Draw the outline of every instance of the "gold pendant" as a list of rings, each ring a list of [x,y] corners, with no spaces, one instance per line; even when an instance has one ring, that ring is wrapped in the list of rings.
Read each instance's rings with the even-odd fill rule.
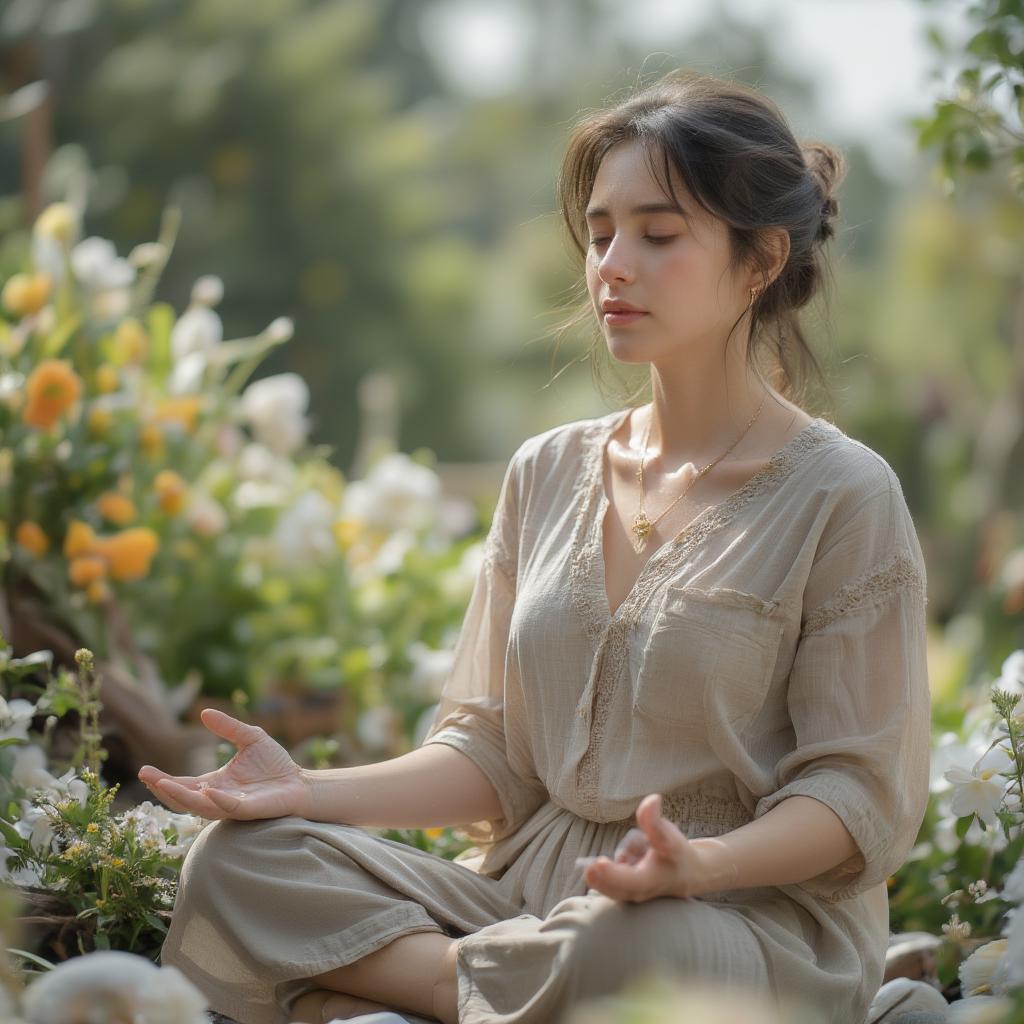
[[[631,530],[634,535],[633,545],[637,553],[641,553],[646,544],[652,526],[642,509],[635,517]]]

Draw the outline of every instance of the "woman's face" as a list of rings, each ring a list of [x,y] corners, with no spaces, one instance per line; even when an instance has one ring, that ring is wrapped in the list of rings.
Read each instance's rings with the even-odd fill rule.
[[[704,350],[722,347],[731,328],[748,305],[753,279],[737,281],[728,270],[729,247],[726,224],[697,207],[673,171],[673,188],[690,216],[689,223],[680,213],[664,207],[671,205],[649,170],[640,143],[630,142],[616,145],[602,159],[587,208],[589,243],[586,264],[587,285],[593,305],[612,355],[619,361],[665,363],[694,356],[695,345]],[[606,315],[601,303],[619,299],[644,311],[644,315],[620,320]],[[635,209],[652,205],[663,208],[644,211]]]

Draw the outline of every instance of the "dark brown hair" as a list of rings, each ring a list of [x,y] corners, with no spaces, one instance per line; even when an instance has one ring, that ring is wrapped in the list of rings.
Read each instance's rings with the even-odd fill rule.
[[[561,215],[576,254],[585,262],[588,246],[585,212],[603,156],[618,143],[637,140],[644,148],[650,171],[672,201],[680,203],[671,187],[670,164],[698,205],[728,226],[731,270],[744,265],[761,268],[763,284],[752,306],[747,363],[788,398],[801,403],[812,371],[831,397],[828,381],[804,336],[797,312],[816,296],[828,267],[822,247],[834,235],[839,206],[835,191],[847,171],[842,153],[823,142],[797,143],[783,113],[773,101],[746,84],[688,70],[675,70],[613,106],[588,114],[573,127],[558,177],[557,190]],[[596,332],[589,353],[595,378],[601,383],[597,357],[606,347],[588,295],[579,307],[555,328],[559,340],[574,326],[593,318]],[[789,259],[773,281],[766,278],[772,252],[761,230],[770,227],[785,227],[790,239]],[[643,383],[625,396],[632,404],[646,389]]]

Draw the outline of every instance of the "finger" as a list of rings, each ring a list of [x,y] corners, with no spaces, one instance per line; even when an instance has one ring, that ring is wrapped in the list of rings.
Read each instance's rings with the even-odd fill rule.
[[[200,779],[192,776],[175,776],[149,765],[143,765],[138,772],[138,777],[143,783],[150,785],[164,779],[169,779],[187,788],[199,791],[200,787]]]
[[[662,815],[662,799],[660,794],[653,794],[642,801],[636,812],[636,816],[651,844],[659,854],[670,855],[678,850],[682,833],[673,823],[666,820]]]
[[[646,883],[639,875],[636,868],[629,865],[617,864],[605,858],[601,858],[587,868],[586,877],[588,884],[612,898],[623,900],[631,900],[641,898],[646,890]]]
[[[209,787],[204,791],[207,797],[217,806],[223,811],[229,814],[233,814],[242,806],[244,801],[242,797],[237,795],[233,795],[223,790],[213,787]]]
[[[166,793],[158,791],[153,785],[147,785],[154,798],[174,811],[178,813],[190,813],[186,807],[175,800]]]
[[[634,862],[642,857],[649,847],[649,841],[643,830],[633,827],[623,837],[616,848],[614,859],[620,862]]]
[[[237,746],[245,746],[257,741],[265,735],[265,731],[260,726],[250,725],[215,708],[209,707],[203,709],[200,713],[201,722],[214,734],[233,743]]]
[[[224,817],[224,813],[203,793],[191,790],[169,779],[162,779],[156,784],[156,791],[161,794],[165,794],[179,803],[190,813],[209,818],[217,818]]]

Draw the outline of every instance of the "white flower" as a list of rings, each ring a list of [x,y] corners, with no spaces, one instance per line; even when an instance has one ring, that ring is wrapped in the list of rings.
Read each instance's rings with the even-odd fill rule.
[[[1024,910],[1018,907],[1008,911],[1006,917],[1006,926],[1004,930],[1007,940],[1006,964],[1007,968],[1007,984],[1012,985],[1024,985]]]
[[[431,469],[417,462],[404,453],[390,453],[376,460],[363,480],[352,481],[346,486],[342,499],[341,517],[359,519],[389,532],[404,528],[419,530],[436,522],[441,499],[441,482],[437,474]]]
[[[37,807],[27,800],[21,800],[21,817],[14,823],[14,827],[20,837],[28,840],[30,846],[37,851],[53,850],[54,832],[51,819],[44,809]]]
[[[195,353],[207,353],[221,342],[223,337],[223,326],[219,315],[210,308],[200,305],[192,305],[179,317],[171,331],[171,350],[175,365],[189,355]]]
[[[309,390],[303,378],[296,373],[288,372],[271,376],[255,381],[246,388],[240,399],[240,414],[252,429],[257,440],[278,454],[289,455],[305,442],[310,423],[304,414],[309,404]]]
[[[996,939],[979,947],[960,964],[959,975],[963,997],[984,994],[1005,994],[1005,969],[1008,939]]]
[[[112,289],[122,289],[132,284],[135,278],[135,270],[128,261],[117,256],[116,249],[112,241],[100,237],[92,236],[79,243],[71,250],[70,261],[73,272],[80,282],[91,290],[99,292]]]
[[[302,567],[316,562],[333,554],[337,549],[336,542],[332,529],[335,512],[334,506],[320,491],[310,490],[298,496],[289,508],[284,511],[275,527],[274,541],[282,561],[287,565]]]
[[[444,684],[451,672],[454,656],[453,650],[437,650],[428,647],[419,640],[409,646],[408,653],[413,663],[413,667],[409,677],[410,686],[415,693],[422,698],[437,701],[440,697]]]
[[[36,712],[35,705],[28,701],[20,698],[14,699],[9,702],[0,695],[0,739],[14,738],[27,739],[29,725]]]
[[[121,824],[133,827],[141,839],[154,839],[159,845],[160,851],[169,857],[184,856],[194,840],[205,824],[202,818],[189,814],[172,812],[147,800],[120,815],[118,820]],[[169,842],[164,835],[164,831],[169,828],[173,828],[176,838]]]
[[[47,790],[57,792],[62,788],[59,782],[46,768],[47,760],[45,751],[37,745],[30,744],[15,748],[14,759],[10,774],[11,781],[16,785],[26,790]]]
[[[224,289],[222,279],[215,275],[203,275],[195,281],[190,295],[190,304],[199,306],[212,307],[218,305],[223,297]]]
[[[410,551],[418,547],[417,535],[408,529],[399,529],[390,535],[381,545],[377,552],[373,561],[373,568],[376,572],[385,575],[397,572],[402,568],[406,554]]]
[[[1005,880],[1003,890],[1005,897],[1019,903],[1024,903],[1024,858],[1020,858]]]
[[[228,517],[222,505],[210,495],[202,491],[193,491],[186,512],[186,520],[195,532],[203,536],[214,536],[224,532],[228,524]]]
[[[1024,649],[1019,649],[1012,652],[1004,661],[1001,667],[1000,677],[994,682],[993,686],[1024,697]]]
[[[277,318],[268,325],[264,332],[268,339],[277,343],[283,343],[291,339],[294,333],[294,324],[291,318],[281,316]]]
[[[955,1001],[949,1005],[946,1020],[950,1024],[1003,1024],[1013,1004],[1009,998],[1001,996],[976,996]]]
[[[193,984],[174,966],[158,967],[145,957],[118,951],[98,951],[61,962],[52,970],[43,974],[27,988],[23,996],[24,1013],[33,1024],[93,1024],[97,1021],[131,1021],[135,1024],[208,1024],[207,1001]]]
[[[953,784],[951,803],[952,812],[958,818],[975,813],[988,827],[995,827],[998,822],[996,811],[1002,805],[1003,793],[1005,785],[1001,777],[995,775],[992,768],[969,771],[960,767],[952,767],[944,773],[946,779]]]
[[[167,256],[167,248],[164,244],[157,242],[148,242],[136,245],[129,254],[128,259],[131,264],[137,268],[141,269],[163,261]]]

